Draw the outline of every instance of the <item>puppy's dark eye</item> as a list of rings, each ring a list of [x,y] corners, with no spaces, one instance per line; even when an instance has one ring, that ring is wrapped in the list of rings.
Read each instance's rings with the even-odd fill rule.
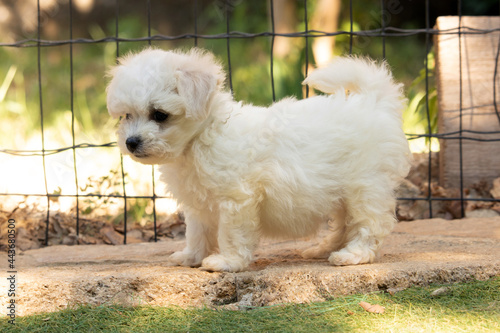
[[[125,115],[125,119],[128,120],[132,119],[132,115],[128,113]]]
[[[152,116],[153,120],[160,123],[166,121],[169,115],[166,112],[158,110],[154,110]]]

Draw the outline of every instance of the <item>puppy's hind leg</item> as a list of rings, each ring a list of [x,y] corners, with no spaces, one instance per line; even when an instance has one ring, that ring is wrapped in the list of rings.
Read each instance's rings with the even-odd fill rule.
[[[216,233],[217,227],[216,225],[203,223],[198,216],[187,211],[185,211],[186,221],[186,247],[181,251],[175,252],[169,257],[169,261],[178,265],[185,266],[197,267],[201,265],[202,260],[212,253],[216,251],[217,247],[217,242]]]
[[[308,259],[321,259],[328,258],[331,252],[337,250],[342,246],[345,241],[345,210],[343,206],[341,206],[333,213],[331,215],[332,220],[329,223],[329,234],[323,238],[320,244],[306,250],[302,252],[302,257]]]
[[[329,258],[329,262],[334,265],[353,265],[373,262],[376,257],[377,251],[384,237],[391,232],[396,222],[394,214],[395,203],[395,199],[390,188],[386,192],[379,190],[383,187],[372,186],[371,188],[366,187],[355,192],[355,197],[346,199],[346,207],[347,211],[346,222],[345,247],[331,254]]]

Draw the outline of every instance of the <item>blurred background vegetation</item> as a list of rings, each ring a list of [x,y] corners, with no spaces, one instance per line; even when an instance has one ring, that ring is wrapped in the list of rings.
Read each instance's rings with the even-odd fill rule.
[[[139,39],[148,35],[181,36],[197,33],[206,37],[151,41],[153,46],[166,49],[194,47],[195,43],[214,52],[228,68],[228,43],[231,63],[231,80],[235,99],[266,106],[274,101],[271,80],[271,47],[273,46],[275,100],[292,95],[302,99],[305,93],[301,83],[306,73],[336,55],[347,54],[351,51],[351,38],[347,33],[329,37],[309,37],[306,41],[304,37],[278,37],[262,36],[251,38],[233,38],[215,37],[229,30],[247,33],[271,32],[273,24],[270,13],[270,1],[230,0],[154,0],[148,1],[73,0],[71,22],[69,0],[40,0],[41,15],[40,36],[42,40],[54,41],[70,39],[70,23],[73,39],[99,40],[117,35],[121,38]],[[43,109],[46,150],[72,146],[71,124],[74,108],[76,144],[85,143],[101,144],[113,141],[116,123],[108,116],[105,102],[106,70],[116,62],[117,44],[111,41],[73,43],[71,64],[69,43],[40,48],[39,59],[35,40],[16,47],[14,43],[38,38],[36,0],[4,0],[0,5],[0,142],[0,149],[41,149],[41,105]],[[350,19],[350,1],[341,0],[274,0],[274,28],[277,33],[304,32],[306,13],[308,18],[308,29],[331,32],[352,31],[363,31],[377,29],[383,26],[404,29],[426,29],[425,0],[383,0],[384,10],[380,1],[362,0],[352,1],[352,23]],[[428,92],[431,127],[435,130],[436,100],[433,77],[432,37],[419,33],[406,36],[371,37],[361,36],[352,38],[352,53],[382,59],[384,54],[397,79],[404,83],[410,103],[405,113],[405,132],[410,133],[425,133],[429,128],[427,121],[425,97]],[[57,178],[49,188],[49,192],[75,193],[73,159],[70,150],[66,155],[60,154],[58,162],[64,167],[50,171],[59,177],[65,169],[71,189],[61,188]],[[462,15],[499,15],[499,3],[495,0],[462,0]],[[438,16],[458,14],[458,1],[429,1],[429,23],[432,28]],[[148,41],[127,41],[118,43],[119,55],[148,47]],[[90,176],[81,171],[79,175],[81,193],[85,191]],[[429,91],[425,90],[425,57],[429,57]],[[112,166],[98,166],[105,175],[118,164],[118,154],[113,154],[115,159]],[[77,161],[87,162],[94,151],[85,153],[81,149]],[[39,87],[38,58],[40,62],[41,87]],[[28,183],[26,188],[34,188],[33,183]],[[306,48],[309,65],[306,69]],[[89,175],[99,177],[93,170]],[[229,14],[229,28],[225,16]],[[109,156],[109,148],[103,148]]]
[[[227,29],[225,15],[229,15],[229,30],[253,33],[271,31],[270,1],[219,0],[201,1],[172,0],[167,1],[151,0],[151,34],[174,36],[193,33],[196,25],[198,34],[210,36],[225,33]],[[22,149],[26,138],[40,131],[40,97],[38,91],[37,47],[0,47],[0,129],[4,135],[0,136],[0,147]],[[114,122],[107,116],[105,103],[106,69],[115,62],[116,44],[112,42],[73,44],[73,104],[76,120],[78,142],[103,143],[114,139],[110,136]],[[65,136],[71,125],[70,51],[67,45],[42,47],[40,53],[44,127],[58,129],[53,135],[59,144],[71,146],[71,141]],[[273,101],[270,73],[270,56],[272,37],[266,36],[254,38],[235,38],[230,40],[231,78],[236,99],[265,105]],[[386,57],[397,78],[406,84],[410,100],[423,97],[421,73],[427,53],[424,34],[401,37],[357,37],[353,38],[352,53],[382,58],[384,41]],[[425,29],[425,1],[386,0],[382,11],[380,1],[352,1],[353,31],[377,29],[381,27],[383,18],[385,26],[407,29]],[[276,99],[291,95],[301,98],[303,94],[301,83],[305,70],[305,38],[276,38],[274,42],[274,76]],[[73,39],[84,38],[97,40],[116,35],[116,1],[74,0],[72,16]],[[36,2],[29,0],[6,0],[0,6],[0,43],[8,43],[37,38],[37,21]],[[307,0],[308,29],[330,31],[350,31],[349,1],[325,0]],[[69,0],[41,0],[41,40],[69,40]],[[119,1],[118,36],[124,38],[148,37],[148,14],[146,1]],[[296,0],[274,0],[275,31],[285,33],[304,31],[305,2]],[[341,34],[335,37],[308,38],[309,66],[314,66],[321,57],[350,53],[350,35]],[[462,1],[464,15],[498,15],[498,0]],[[429,21],[432,27],[437,16],[457,14],[457,1],[430,1]],[[198,38],[197,45],[214,51],[227,65],[227,40],[223,38],[210,39]],[[168,41],[152,41],[154,46],[167,49],[195,46],[195,39],[190,38]],[[120,54],[144,48],[149,42],[122,42],[119,46]],[[425,120],[417,114],[412,116],[414,124]]]

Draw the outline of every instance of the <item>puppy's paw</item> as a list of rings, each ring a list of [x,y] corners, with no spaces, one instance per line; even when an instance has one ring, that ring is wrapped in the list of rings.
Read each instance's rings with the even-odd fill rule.
[[[304,250],[301,254],[302,257],[306,259],[322,259],[327,258],[329,253],[324,248],[320,246],[317,246]]]
[[[226,257],[220,254],[211,255],[203,260],[201,265],[201,269],[207,271],[217,271],[236,272],[240,271],[247,266],[242,260],[235,257],[231,258]]]
[[[203,258],[195,253],[183,251],[179,251],[174,253],[167,259],[171,262],[175,264],[180,266],[199,267],[201,264]]]
[[[357,251],[354,253],[350,251],[346,248],[340,250],[332,253],[328,259],[331,264],[336,266],[353,265],[369,263],[373,261],[375,257],[374,251],[370,249],[365,249]]]

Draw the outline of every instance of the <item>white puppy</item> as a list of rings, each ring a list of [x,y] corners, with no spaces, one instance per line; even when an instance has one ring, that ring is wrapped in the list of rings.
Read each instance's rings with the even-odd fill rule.
[[[352,57],[339,57],[328,66],[311,73],[303,83],[331,95],[317,96],[303,100],[285,99],[266,108],[236,102],[223,87],[225,76],[221,66],[210,53],[197,49],[187,53],[148,49],[119,59],[121,63],[112,69],[107,100],[110,116],[122,118],[118,132],[120,150],[140,163],[160,165],[162,179],[185,212],[187,229],[185,249],[172,255],[169,259],[178,265],[197,266],[214,271],[240,271],[248,266],[261,236],[296,238],[314,235],[323,221],[331,220],[332,234],[318,246],[304,251],[304,257],[328,257],[332,265],[352,265],[372,262],[384,237],[390,233],[395,223],[395,189],[408,172],[410,154],[407,141],[401,127],[404,102],[401,85],[395,83],[386,65]]]

